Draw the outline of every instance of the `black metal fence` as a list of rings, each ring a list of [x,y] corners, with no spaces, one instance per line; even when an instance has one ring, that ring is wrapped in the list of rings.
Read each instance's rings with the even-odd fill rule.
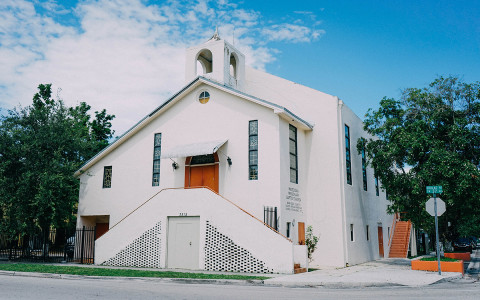
[[[84,264],[89,264],[94,263],[94,247],[96,227],[84,227],[78,228],[74,231],[69,231],[65,229],[52,229],[32,235],[19,236],[13,239],[7,239],[4,235],[0,235],[0,259],[16,261],[30,261],[53,262],[76,262]]]
[[[264,209],[264,223],[268,225],[275,230],[278,231],[277,212],[277,207],[271,207],[265,206]]]

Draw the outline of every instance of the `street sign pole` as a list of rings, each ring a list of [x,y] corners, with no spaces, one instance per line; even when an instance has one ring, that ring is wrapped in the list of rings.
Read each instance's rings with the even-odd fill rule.
[[[437,194],[433,193],[434,202],[435,220],[436,241],[437,256],[438,264],[438,272],[440,276],[441,274],[441,267],[440,258],[439,239],[438,223],[437,208],[437,204],[436,195]]]

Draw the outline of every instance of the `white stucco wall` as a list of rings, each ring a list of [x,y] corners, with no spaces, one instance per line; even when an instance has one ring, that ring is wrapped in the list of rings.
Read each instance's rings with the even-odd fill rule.
[[[383,235],[384,255],[388,258],[388,227],[392,225],[393,216],[386,213],[388,203],[385,192],[381,188],[381,184],[379,181],[379,196],[376,196],[374,171],[369,165],[367,168],[367,192],[363,188],[362,159],[356,148],[358,139],[362,137],[367,138],[371,137],[363,130],[363,122],[346,106],[342,106],[342,113],[343,123],[349,126],[350,130],[351,157],[352,171],[352,185],[346,184],[346,177],[345,180],[345,221],[344,228],[345,232],[348,257],[347,262],[351,265],[368,261],[379,258],[378,230],[378,226],[383,226]],[[350,224],[354,225],[354,241],[350,241]],[[367,242],[366,226],[369,225],[369,239]],[[342,135],[346,133],[343,130]]]
[[[160,186],[152,188],[153,145],[155,133],[162,133],[162,147],[222,139],[228,139],[227,143],[221,147],[218,153],[220,161],[219,170],[219,193],[233,201],[263,221],[263,205],[280,206],[280,155],[278,151],[279,143],[279,117],[269,109],[208,86],[202,85],[190,94],[166,111],[160,116],[89,169],[80,178],[81,183],[78,214],[82,216],[97,215],[110,215],[110,224],[115,223],[162,188],[183,187],[185,178],[185,158],[174,159],[180,166],[174,172],[171,159],[161,159]],[[259,136],[259,179],[255,180],[248,180],[248,125],[250,120],[258,120]],[[102,188],[103,166],[112,166],[112,188]],[[199,93],[205,89],[210,92],[211,98],[207,104],[200,104],[197,99]],[[229,167],[226,161],[226,156],[231,157],[233,164]]]
[[[246,92],[261,98],[284,106],[315,125],[312,131],[305,132],[299,131],[299,153],[299,184],[294,186],[299,189],[303,210],[307,217],[306,226],[312,225],[314,234],[319,237],[318,247],[313,256],[312,266],[345,266],[347,263],[351,265],[378,258],[378,247],[377,226],[383,226],[383,240],[385,256],[388,256],[388,229],[391,225],[392,217],[386,213],[387,203],[384,191],[380,190],[380,195],[376,197],[374,175],[372,168],[367,169],[368,191],[363,191],[363,184],[361,164],[361,156],[357,154],[356,142],[359,137],[367,137],[361,120],[344,104],[338,98],[254,69],[246,68]],[[345,137],[344,124],[350,125],[353,185],[346,184],[345,159]],[[303,217],[282,209],[281,230],[284,234],[285,223],[293,219]],[[289,184],[288,173],[282,173],[281,200],[285,199]],[[281,147],[280,151],[285,160],[282,164],[282,168],[288,169],[288,148]],[[354,224],[355,242],[350,242],[350,224]],[[366,241],[366,225],[369,225],[369,241]],[[288,133],[280,135],[280,139],[288,140]],[[296,241],[297,229],[293,229],[293,240]],[[279,129],[288,130],[288,124]]]
[[[281,232],[285,234],[286,222],[292,222],[295,218],[295,227],[291,228],[293,234],[292,239],[297,242],[298,230],[297,225],[298,221],[305,221],[305,228],[312,226],[314,234],[319,237],[317,249],[313,254],[313,261],[309,264],[314,267],[323,266],[331,266],[340,267],[345,265],[346,259],[346,250],[344,246],[344,241],[342,195],[342,172],[339,145],[341,141],[339,133],[339,121],[341,114],[338,109],[339,102],[338,98],[284,79],[247,67],[246,72],[246,92],[266,100],[274,102],[287,108],[309,122],[315,125],[312,131],[298,130],[299,139],[298,143],[299,177],[299,184],[290,184],[288,172],[282,172],[281,198],[283,202],[281,226]],[[281,144],[282,170],[289,171],[288,142],[288,124],[280,126],[281,132],[280,136]],[[285,209],[289,188],[298,188],[303,214],[292,212]]]
[[[318,116],[315,120],[315,128],[310,134],[309,141],[310,146],[305,154],[307,159],[305,166],[307,171],[305,181],[307,188],[307,226],[311,225],[313,229],[313,234],[319,238],[317,249],[313,254],[313,260],[310,266],[332,266],[339,267],[344,265],[345,258],[344,239],[342,227],[343,221],[343,212],[341,192],[341,173],[339,153],[338,126],[337,112],[338,106],[337,98],[322,103],[322,108],[317,110]]]
[[[291,222],[290,233],[290,238],[296,243],[298,243],[298,222],[306,222],[306,213],[307,197],[305,189],[305,167],[306,163],[305,150],[305,132],[297,127],[297,145],[298,183],[294,183],[290,182],[290,162],[289,139],[289,123],[282,119],[280,119],[279,129],[280,133],[280,146],[279,144],[280,159],[279,163],[281,168],[280,179],[280,198],[281,202],[279,224],[279,229],[282,234],[287,235],[287,222]]]
[[[170,159],[161,159],[160,187],[152,187],[153,139],[155,133],[162,133],[162,147],[223,139],[229,139],[219,150],[219,193],[263,221],[263,206],[279,207],[279,231],[286,236],[286,223],[291,222],[290,237],[294,243],[298,242],[298,222],[305,222],[305,230],[310,224],[319,241],[310,266],[331,266],[340,267],[360,263],[378,257],[377,225],[382,224],[383,228],[385,252],[387,257],[388,231],[393,218],[385,213],[386,206],[385,193],[381,190],[379,198],[375,194],[373,169],[368,169],[368,191],[363,191],[361,164],[361,159],[356,150],[356,140],[364,134],[362,121],[346,106],[338,98],[272,75],[239,64],[239,73],[245,80],[241,90],[245,93],[284,107],[301,119],[315,125],[313,130],[297,129],[298,168],[299,172],[298,184],[290,183],[289,140],[289,122],[295,125],[295,121],[279,115],[271,108],[257,104],[207,84],[193,85],[185,95],[181,94],[155,119],[91,167],[81,177],[78,216],[78,225],[83,225],[82,216],[109,216],[111,226],[163,188],[183,187],[185,178],[185,158],[174,158],[179,165],[177,170],[172,169]],[[196,77],[194,59],[199,50],[207,47],[211,48],[214,59],[212,74],[207,76],[219,82],[225,81],[227,60],[221,58],[227,46],[223,41],[212,41],[211,43],[187,49],[186,78],[190,80]],[[258,120],[258,180],[248,180],[248,124],[249,120]],[[346,184],[344,124],[350,125],[351,143],[353,185]],[[112,188],[102,189],[103,166],[113,166]],[[206,89],[211,97],[207,104],[200,104],[197,99],[199,94]],[[355,242],[350,241],[350,223],[355,225]],[[370,239],[366,242],[365,225],[370,226]],[[233,165],[227,166],[226,155],[232,159]],[[221,214],[220,209],[215,209],[216,213]]]

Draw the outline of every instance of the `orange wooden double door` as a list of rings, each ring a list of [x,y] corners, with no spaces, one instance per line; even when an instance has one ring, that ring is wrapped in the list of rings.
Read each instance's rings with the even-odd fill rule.
[[[218,193],[219,189],[219,181],[218,174],[219,170],[218,159],[218,155],[214,154],[215,159],[215,163],[211,164],[195,165],[190,165],[191,157],[186,159],[185,176],[185,187],[208,187],[214,191]]]

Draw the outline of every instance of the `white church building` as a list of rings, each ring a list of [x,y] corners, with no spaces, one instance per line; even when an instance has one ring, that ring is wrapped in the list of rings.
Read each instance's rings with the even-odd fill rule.
[[[386,213],[387,201],[371,168],[367,166],[355,147],[359,138],[368,136],[361,121],[339,98],[246,66],[244,55],[216,34],[210,40],[186,50],[185,86],[168,100],[158,99],[161,105],[80,168],[75,174],[80,180],[77,226],[97,226],[97,238],[95,242],[95,264],[103,265],[269,273],[293,273],[295,263],[307,268],[305,238],[306,229],[311,226],[319,241],[309,263],[311,267],[344,267],[388,256],[390,232],[393,216]]]

